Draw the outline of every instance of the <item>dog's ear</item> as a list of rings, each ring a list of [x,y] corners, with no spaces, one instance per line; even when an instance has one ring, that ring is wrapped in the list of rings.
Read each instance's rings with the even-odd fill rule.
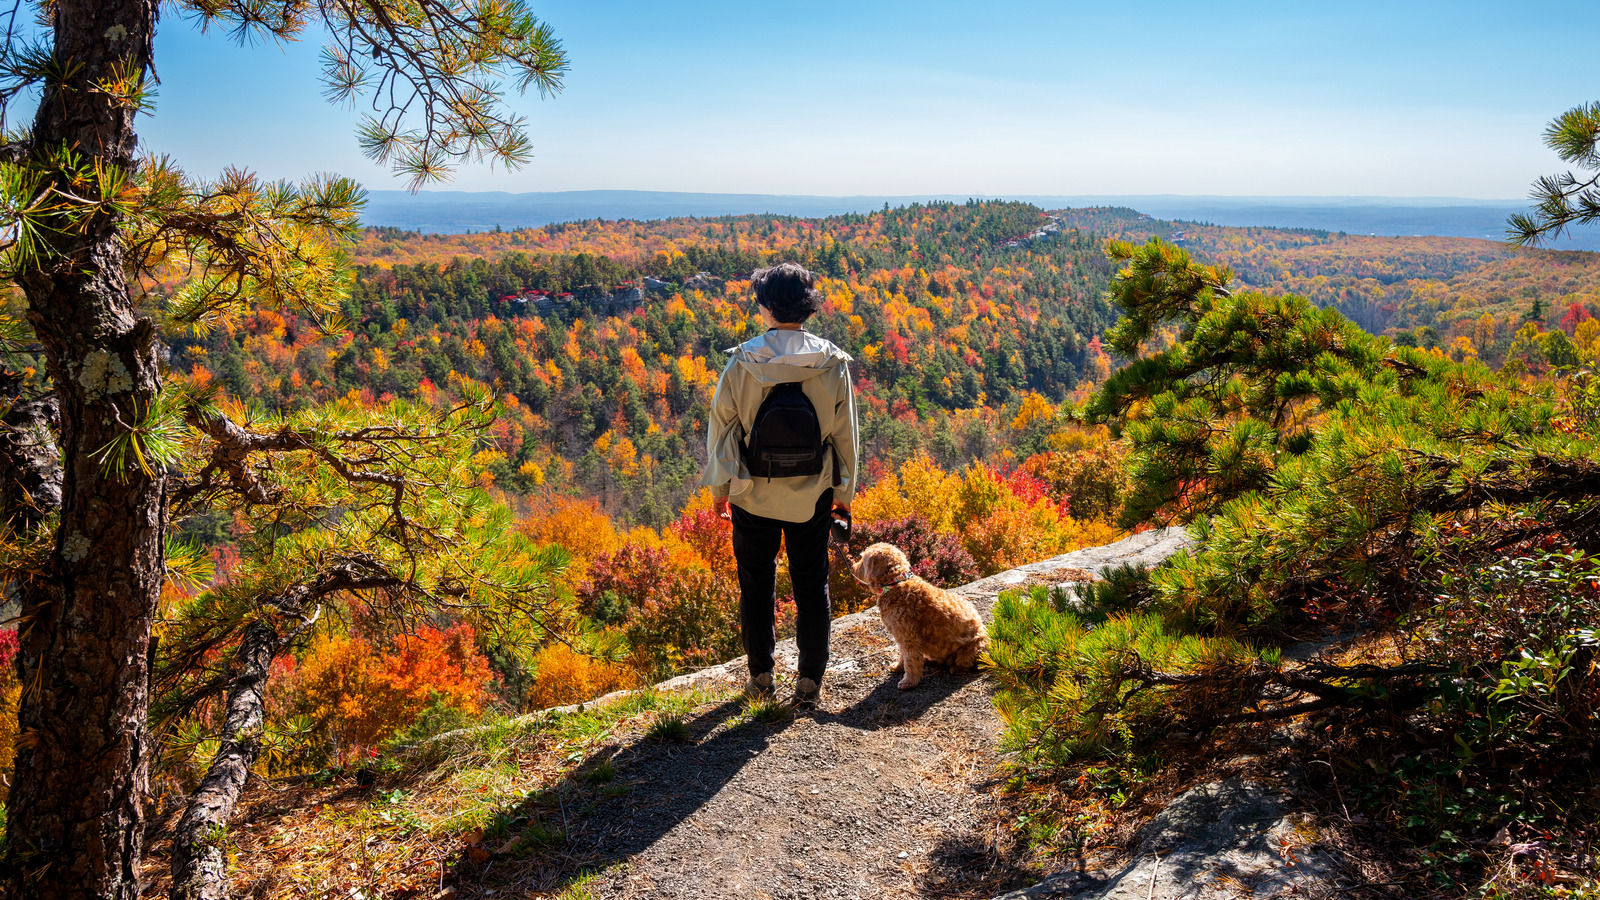
[[[882,573],[882,553],[876,545],[864,551],[859,564],[861,577],[870,584],[876,584]]]
[[[871,577],[870,573],[871,567],[870,562],[872,555],[869,547],[868,550],[864,550],[861,555],[852,561],[851,568],[853,575],[857,578],[864,581],[870,581]]]
[[[895,558],[897,551],[893,546],[885,543],[877,543],[866,549],[862,557],[865,577],[870,583],[881,584],[896,574]]]

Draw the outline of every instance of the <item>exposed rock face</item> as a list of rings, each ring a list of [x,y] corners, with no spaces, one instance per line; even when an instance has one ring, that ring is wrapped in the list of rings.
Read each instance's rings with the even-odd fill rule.
[[[1136,858],[1115,872],[1090,874],[1065,871],[1032,887],[1004,895],[1000,900],[1043,900],[1048,897],[1076,900],[1220,900],[1240,897],[1317,896],[1319,888],[1333,883],[1334,862],[1302,839],[1297,832],[1285,784],[1231,778],[1221,782],[1198,786],[1180,796],[1141,831]]]
[[[1136,857],[1116,872],[1062,872],[1028,889],[1007,894],[998,900],[1221,900],[1241,897],[1324,896],[1333,883],[1334,861],[1305,842],[1296,829],[1289,796],[1290,782],[1232,779],[1198,786],[1180,796],[1140,832]],[[1148,531],[1104,547],[1090,548],[992,576],[963,589],[992,597],[1000,591],[1026,584],[1051,580],[1051,574],[1071,565],[1096,573],[1127,564],[1153,566],[1192,543],[1180,528]]]
[[[1003,572],[958,588],[957,592],[970,597],[987,619],[995,598],[1002,592],[1035,584],[1061,584],[1069,586],[1078,582],[1083,571],[1098,576],[1109,570],[1129,565],[1153,568],[1175,553],[1192,545],[1192,541],[1181,526],[1151,530],[1130,536],[1113,544],[1083,549]]]
[[[1033,584],[1074,583],[1081,574],[1075,571],[1056,579],[1054,573],[1081,570],[1097,575],[1107,570],[1126,565],[1154,566],[1193,543],[1181,527],[1174,527],[1143,532],[1109,545],[1083,549],[1003,572],[951,590],[971,599],[986,621],[999,593]],[[656,686],[662,691],[716,683],[743,683],[746,661],[741,657],[727,663],[677,677]],[[832,628],[836,631],[869,622],[875,627],[882,628],[876,609],[869,610],[835,619]],[[793,670],[797,660],[797,649],[793,639],[779,642],[773,654],[780,670]],[[829,673],[853,671],[857,663],[848,659],[833,659],[828,669]]]

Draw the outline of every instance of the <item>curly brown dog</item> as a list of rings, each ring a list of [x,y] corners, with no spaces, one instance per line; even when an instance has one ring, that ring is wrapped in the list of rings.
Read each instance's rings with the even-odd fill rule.
[[[982,622],[972,603],[963,597],[937,587],[911,573],[909,561],[903,552],[891,544],[877,543],[866,548],[851,569],[856,579],[869,587],[881,590],[877,603],[882,620],[897,644],[899,656],[893,672],[905,672],[898,686],[902,691],[915,687],[920,681],[925,660],[947,665],[954,671],[971,671],[989,642]]]

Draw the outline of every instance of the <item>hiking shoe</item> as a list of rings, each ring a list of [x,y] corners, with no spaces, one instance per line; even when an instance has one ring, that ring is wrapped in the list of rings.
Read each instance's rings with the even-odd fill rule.
[[[821,685],[815,680],[803,677],[798,680],[793,700],[793,705],[798,708],[805,709],[814,709],[820,699]]]
[[[746,698],[757,701],[769,701],[775,699],[775,680],[772,672],[766,672],[751,676],[745,689]]]

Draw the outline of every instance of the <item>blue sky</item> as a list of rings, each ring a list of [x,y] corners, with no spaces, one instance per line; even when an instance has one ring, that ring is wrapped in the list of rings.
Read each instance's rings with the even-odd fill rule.
[[[1539,139],[1544,123],[1570,106],[1600,98],[1600,70],[1584,47],[1600,25],[1600,4],[1590,2],[1301,2],[986,2],[623,2],[532,0],[534,12],[553,26],[572,59],[563,93],[514,102],[528,117],[536,158],[519,172],[465,166],[448,189],[514,191],[621,189],[798,194],[1148,194],[1523,197],[1532,179],[1560,167]],[[402,183],[360,156],[352,134],[357,115],[322,100],[316,43],[239,47],[169,14],[157,39],[157,68],[162,81],[155,114],[140,126],[149,149],[172,154],[197,175],[238,164],[277,178],[334,170],[382,190]]]

